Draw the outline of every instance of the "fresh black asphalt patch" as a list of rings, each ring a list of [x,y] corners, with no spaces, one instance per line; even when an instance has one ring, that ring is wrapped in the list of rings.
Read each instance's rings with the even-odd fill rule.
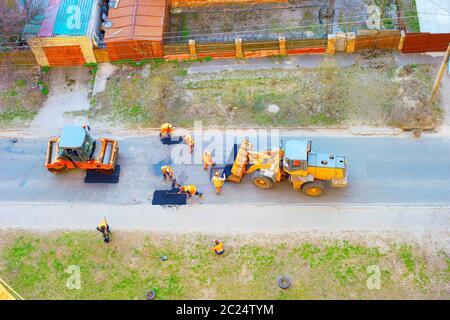
[[[170,137],[160,139],[163,144],[166,145],[178,144],[182,142],[183,141],[183,137],[181,136],[179,136],[178,139]]]
[[[87,183],[107,183],[112,184],[117,183],[119,182],[120,170],[120,165],[116,165],[115,169],[113,173],[109,174],[102,173],[95,170],[87,170],[84,182]]]
[[[174,189],[172,190],[155,190],[153,195],[152,204],[153,205],[186,205],[187,201],[187,195],[185,194],[178,194],[179,189]]]

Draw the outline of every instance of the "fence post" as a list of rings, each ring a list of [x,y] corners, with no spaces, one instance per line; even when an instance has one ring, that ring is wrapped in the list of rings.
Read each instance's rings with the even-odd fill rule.
[[[401,30],[401,37],[399,42],[398,49],[400,51],[402,51],[405,39],[406,38],[406,34],[404,30]]]
[[[281,56],[285,56],[287,55],[286,44],[286,38],[284,36],[280,36],[282,37],[279,37],[279,55]]]
[[[241,38],[237,38],[236,40],[235,38],[235,44],[236,58],[240,59],[244,58],[243,47],[242,40]]]
[[[93,45],[91,41],[87,38],[84,38],[84,37],[79,40],[79,45],[83,55],[86,62],[87,63],[97,63],[97,62],[94,51],[93,50]]]
[[[349,32],[347,35],[346,49],[346,53],[354,53],[356,48],[356,33],[354,32]]]
[[[333,34],[328,34],[328,40],[327,45],[326,54],[335,54],[336,50],[336,36]]]
[[[30,40],[29,43],[30,48],[35,58],[38,65],[43,66],[49,66],[49,63],[45,53],[43,49],[42,44],[40,41],[36,40]]]
[[[195,60],[197,59],[196,44],[195,40],[191,39],[189,41],[189,56],[190,60]]]

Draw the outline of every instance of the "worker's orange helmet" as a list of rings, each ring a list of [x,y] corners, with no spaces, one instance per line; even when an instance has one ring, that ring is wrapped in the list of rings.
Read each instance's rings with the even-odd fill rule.
[[[216,176],[219,176],[219,172],[217,170],[215,173]]]

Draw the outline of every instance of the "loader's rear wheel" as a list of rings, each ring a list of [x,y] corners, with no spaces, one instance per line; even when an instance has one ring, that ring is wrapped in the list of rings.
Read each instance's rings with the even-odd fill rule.
[[[314,197],[322,196],[325,190],[325,186],[323,182],[321,181],[312,181],[310,182],[304,183],[301,187],[301,191],[306,195]]]
[[[57,168],[48,168],[48,171],[54,174],[61,174],[66,172],[70,169],[67,168],[67,166],[63,166],[65,167]]]
[[[253,174],[252,181],[254,184],[256,186],[263,189],[268,189],[272,188],[274,183],[272,179],[266,176],[265,176],[259,172],[256,172]]]

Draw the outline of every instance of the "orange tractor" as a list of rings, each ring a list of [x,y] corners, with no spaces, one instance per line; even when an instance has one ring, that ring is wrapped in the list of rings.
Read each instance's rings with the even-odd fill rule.
[[[45,167],[52,173],[57,174],[64,173],[71,169],[77,168],[89,170],[96,170],[105,173],[112,173],[115,168],[115,162],[119,151],[118,142],[115,140],[103,138],[96,140],[91,136],[89,127],[85,126],[65,126],[62,131],[60,137],[51,138],[48,143]]]

